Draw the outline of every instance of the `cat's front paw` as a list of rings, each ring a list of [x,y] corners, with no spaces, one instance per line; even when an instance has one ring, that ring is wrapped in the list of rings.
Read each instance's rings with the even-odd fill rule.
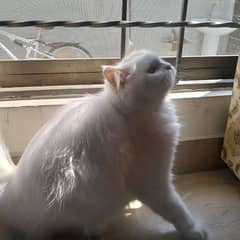
[[[183,239],[186,240],[206,240],[208,239],[208,235],[206,230],[203,229],[199,226],[193,226],[193,227],[183,232],[182,233]]]

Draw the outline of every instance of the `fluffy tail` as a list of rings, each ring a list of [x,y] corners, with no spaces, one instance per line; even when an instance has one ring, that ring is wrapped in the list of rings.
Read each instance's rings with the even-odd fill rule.
[[[9,181],[9,180],[12,175],[15,168],[15,164],[13,162],[11,158],[7,147],[6,146],[2,136],[1,137],[1,133],[0,136],[0,183],[4,183]]]

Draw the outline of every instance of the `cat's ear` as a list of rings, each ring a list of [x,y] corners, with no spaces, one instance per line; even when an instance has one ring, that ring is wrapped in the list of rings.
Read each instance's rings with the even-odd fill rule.
[[[120,87],[124,87],[130,74],[134,73],[133,72],[133,69],[127,68],[122,68],[115,66],[104,65],[103,67],[102,65],[104,78],[116,89],[119,89]]]

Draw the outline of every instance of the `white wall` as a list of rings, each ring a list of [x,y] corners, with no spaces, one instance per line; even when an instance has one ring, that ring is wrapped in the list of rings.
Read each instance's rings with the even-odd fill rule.
[[[182,126],[181,141],[187,140],[223,137],[224,133],[228,108],[231,92],[229,91],[224,91],[213,94],[208,92],[204,92],[180,94],[172,94],[171,96],[177,108],[177,110]],[[43,123],[47,121],[60,105],[68,101],[72,101],[74,99],[64,99],[54,100],[48,99],[50,100],[42,100],[22,101],[0,102],[0,124],[2,127],[4,137],[8,146],[12,154],[15,155],[22,152],[26,145],[33,135],[40,127]]]

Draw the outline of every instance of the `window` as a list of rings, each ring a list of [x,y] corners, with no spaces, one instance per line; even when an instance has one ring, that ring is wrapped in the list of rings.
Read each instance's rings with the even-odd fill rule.
[[[240,41],[239,29],[231,28],[206,28],[186,29],[186,38],[183,55],[229,55],[238,54],[240,46],[239,44],[234,43],[234,38],[236,41]],[[239,21],[238,17],[240,12],[239,8],[240,0],[204,0],[200,1],[196,0],[190,0],[188,5],[188,9],[187,20],[190,21],[201,21],[199,22],[208,21],[221,22],[232,21],[237,22]]]
[[[89,58],[120,57],[120,51],[121,29],[117,28],[64,28],[62,27],[52,28],[23,27],[21,28],[2,28],[0,32],[0,40],[18,59],[33,58],[43,58],[47,59],[52,57],[55,58]],[[10,0],[8,1],[0,0],[2,6],[0,12],[0,20],[10,20],[21,21],[42,20],[46,21],[57,20],[82,21],[102,21],[121,20],[121,0],[82,0],[78,1],[72,0],[53,0],[49,1],[45,0],[41,1],[27,0],[17,1],[19,0]],[[0,58],[10,58],[5,51],[1,48]],[[34,49],[38,49],[37,53]]]
[[[100,65],[105,64],[111,64],[118,60],[124,51],[129,40],[133,42],[136,48],[146,48],[156,51],[173,64],[178,63],[179,74],[183,80],[191,80],[191,82],[183,81],[175,88],[178,90],[200,88],[230,87],[235,69],[237,57],[233,54],[237,54],[240,47],[240,34],[238,29],[226,27],[211,28],[207,27],[194,27],[195,22],[205,22],[208,27],[212,22],[223,23],[233,21],[237,27],[240,0],[205,0],[201,1],[195,0],[171,0],[167,1],[151,0],[86,0],[78,1],[72,0],[52,1],[14,0],[2,1],[0,12],[0,48],[0,99],[18,98],[60,96],[73,96],[88,92],[98,91],[101,86],[102,78]],[[42,28],[34,26],[28,27],[3,27],[3,21],[12,20],[16,22],[38,20],[47,21],[91,21],[104,22],[125,20],[134,21],[166,22],[168,26],[152,27],[103,27],[99,28],[85,27],[78,28],[68,27]],[[192,26],[182,27],[176,26],[173,22],[186,21],[192,21]]]

